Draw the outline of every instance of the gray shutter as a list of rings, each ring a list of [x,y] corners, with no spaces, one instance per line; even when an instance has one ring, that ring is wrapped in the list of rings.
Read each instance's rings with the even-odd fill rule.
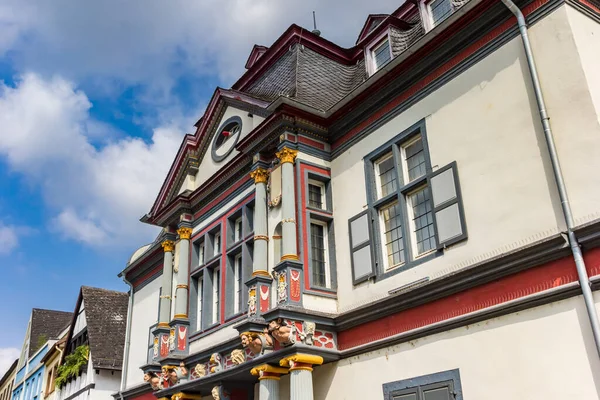
[[[428,180],[431,191],[431,198],[438,249],[452,245],[467,238],[467,231],[461,195],[456,161],[435,171],[429,175]]]
[[[374,252],[371,225],[372,227],[371,215],[368,209],[349,219],[349,234],[351,254],[351,261],[353,281],[355,285],[365,281],[376,275],[375,262],[373,254]]]

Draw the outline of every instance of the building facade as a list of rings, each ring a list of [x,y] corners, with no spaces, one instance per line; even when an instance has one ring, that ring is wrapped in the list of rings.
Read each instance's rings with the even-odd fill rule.
[[[9,368],[4,374],[0,380],[0,400],[11,400],[12,396],[12,390],[16,373],[17,364],[19,360],[17,358]]]
[[[29,321],[22,349],[21,355],[18,362],[17,367],[12,398],[14,400],[40,400],[43,396],[43,381],[45,373],[45,366],[42,360],[50,349],[60,337],[64,336],[71,320],[72,314],[67,312],[39,309],[34,308]]]
[[[230,89],[217,89],[194,133],[186,136],[152,208],[142,221],[163,228],[156,241],[135,251],[121,275],[131,288],[122,382],[115,399],[329,399],[442,400],[459,399],[599,399],[595,383],[599,364],[600,335],[594,342],[600,275],[600,179],[597,173],[600,150],[600,4],[595,0],[498,1],[494,0],[407,2],[388,15],[369,15],[353,48],[342,48],[314,33],[293,25],[269,47],[254,46],[246,64],[247,70]],[[522,10],[526,25],[518,25],[517,10]]]
[[[69,361],[69,357],[77,363],[77,357],[83,357],[86,361],[81,361],[78,374],[66,377],[66,381],[58,383],[54,396],[54,400],[109,400],[114,392],[119,390],[127,315],[128,299],[127,293],[82,286],[76,305],[70,329],[66,337],[64,350],[61,359],[61,365]]]

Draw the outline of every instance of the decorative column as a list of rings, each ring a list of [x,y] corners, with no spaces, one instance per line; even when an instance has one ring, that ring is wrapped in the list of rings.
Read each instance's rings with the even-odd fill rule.
[[[190,225],[191,215],[185,214],[181,218],[182,220],[176,233],[179,235],[178,264],[175,269],[176,279],[175,314],[170,324],[171,328],[170,337],[170,353],[180,355],[188,355],[188,344],[189,322],[188,312],[189,290],[189,268],[190,240],[192,232]]]
[[[160,296],[159,321],[158,326],[160,328],[169,328],[170,316],[171,310],[172,288],[173,262],[173,254],[175,245],[172,240],[166,240],[161,243],[164,251],[162,282],[162,293]]]
[[[290,400],[314,400],[312,372],[314,365],[321,365],[323,362],[323,358],[319,356],[304,354],[296,354],[285,358],[280,361],[280,366],[289,367],[290,377]]]
[[[287,374],[288,370],[285,368],[275,367],[268,364],[263,364],[252,369],[251,374],[259,377],[259,400],[279,400],[279,382],[281,374]]]
[[[280,262],[274,268],[274,274],[277,280],[277,305],[302,307],[303,267],[298,256],[297,243],[296,205],[295,190],[294,164],[298,151],[289,147],[285,147],[285,138],[281,149],[276,155],[281,162],[282,178],[282,192],[281,196],[282,212],[282,254]]]
[[[252,276],[250,280],[246,282],[249,294],[248,301],[248,317],[258,318],[270,308],[270,295],[272,278],[268,271],[268,239],[267,216],[267,187],[268,173],[265,163],[260,161],[257,155],[254,170],[249,174],[255,183],[254,227],[254,237],[253,270]]]
[[[296,211],[295,190],[294,185],[295,181],[294,176],[294,162],[297,155],[298,151],[284,146],[276,155],[281,162],[282,174],[282,253],[281,261],[288,260],[298,260],[296,234],[297,230],[296,223]]]
[[[191,227],[183,226],[176,230],[180,240],[179,243],[179,260],[176,273],[177,273],[177,280],[175,304],[175,312],[174,319],[182,318],[187,320],[188,316],[188,292],[189,288],[188,284],[189,268],[190,240],[192,232]]]

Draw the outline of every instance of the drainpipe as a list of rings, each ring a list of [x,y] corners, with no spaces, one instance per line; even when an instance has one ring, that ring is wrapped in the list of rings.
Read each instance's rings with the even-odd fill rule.
[[[548,148],[555,181],[558,189],[563,215],[566,223],[568,239],[576,266],[579,281],[586,307],[597,351],[600,357],[600,325],[594,302],[590,283],[581,249],[574,232],[574,221],[560,164],[550,124],[550,118],[547,111],[531,46],[528,35],[527,24],[524,15],[512,0],[501,0],[506,7],[516,16],[533,85],[545,138]]]
[[[123,400],[123,391],[125,390],[127,377],[127,370],[129,358],[130,339],[131,333],[132,313],[133,309],[134,293],[134,289],[132,283],[127,280],[127,279],[124,273],[122,278],[125,283],[130,287],[130,293],[128,305],[128,309],[126,329],[126,333],[123,358],[122,377],[120,388],[119,392],[120,400]]]

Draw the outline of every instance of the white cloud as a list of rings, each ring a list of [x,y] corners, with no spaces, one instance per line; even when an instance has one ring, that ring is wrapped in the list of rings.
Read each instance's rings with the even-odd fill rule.
[[[0,348],[0,377],[2,377],[15,360],[20,356],[20,350],[16,348]]]
[[[18,238],[17,233],[15,228],[10,226],[5,226],[0,223],[0,255],[10,254],[18,245]]]
[[[88,115],[91,104],[84,92],[76,90],[72,83],[57,77],[46,80],[35,74],[26,74],[17,82],[16,87],[0,86],[0,125],[8,135],[0,135],[0,156],[5,156],[10,167],[28,178],[31,184],[39,186],[48,206],[56,213],[50,227],[67,238],[98,246],[131,246],[150,239],[155,230],[139,223],[138,219],[149,210],[179,146],[183,136],[179,121],[172,121],[154,130],[150,142],[130,137],[110,141],[99,149],[90,144],[89,127],[94,126],[94,139],[103,127]]]
[[[20,70],[26,69],[51,74],[57,73],[79,82],[81,78],[94,79],[107,90],[112,90],[101,77],[122,79],[127,83],[151,83],[156,90],[168,90],[179,75],[189,74],[198,76],[219,75],[223,82],[229,83],[243,72],[243,65],[254,43],[269,45],[293,22],[312,30],[312,10],[316,11],[320,30],[327,39],[345,46],[352,46],[368,13],[390,13],[403,2],[396,0],[365,1],[361,0],[212,0],[195,1],[181,0],[93,1],[78,1],[62,0],[26,2],[19,0],[5,0],[0,9],[0,53],[14,51],[11,55]]]

